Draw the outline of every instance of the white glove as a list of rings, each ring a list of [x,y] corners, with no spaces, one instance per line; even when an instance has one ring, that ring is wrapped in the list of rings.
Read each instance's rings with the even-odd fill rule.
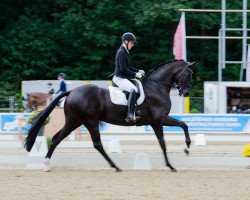
[[[142,74],[139,72],[137,72],[135,76],[135,77],[140,79],[141,77],[142,79]]]
[[[141,75],[144,76],[145,75],[145,71],[143,70],[139,70],[139,73],[143,74]]]

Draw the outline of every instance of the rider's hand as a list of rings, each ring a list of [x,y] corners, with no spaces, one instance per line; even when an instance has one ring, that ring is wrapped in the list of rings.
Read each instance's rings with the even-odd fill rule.
[[[139,70],[139,73],[143,74],[141,75],[144,76],[145,75],[145,71],[143,70]]]
[[[135,76],[135,77],[140,79],[141,77],[142,79],[142,74],[139,72],[137,72]]]

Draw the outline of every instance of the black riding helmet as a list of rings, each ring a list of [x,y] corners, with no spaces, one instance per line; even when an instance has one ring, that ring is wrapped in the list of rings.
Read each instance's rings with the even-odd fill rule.
[[[122,37],[122,42],[126,41],[124,40],[131,41],[132,41],[136,43],[136,41],[137,43],[136,38],[133,33],[127,32],[123,34]]]
[[[59,73],[57,77],[65,78],[66,74],[64,73]]]

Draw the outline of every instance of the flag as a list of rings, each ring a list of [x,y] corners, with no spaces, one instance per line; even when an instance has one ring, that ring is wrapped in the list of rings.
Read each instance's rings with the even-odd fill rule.
[[[174,38],[173,53],[175,57],[175,59],[181,59],[186,60],[186,36],[185,19],[185,13],[183,12],[180,19],[177,29],[175,33]]]
[[[250,80],[250,45],[248,45],[248,53],[247,58],[246,73],[246,81],[249,82]]]

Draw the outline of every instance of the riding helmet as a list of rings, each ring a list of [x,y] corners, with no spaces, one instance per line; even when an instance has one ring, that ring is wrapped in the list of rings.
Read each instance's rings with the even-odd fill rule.
[[[123,43],[125,40],[130,41],[136,42],[136,38],[134,34],[129,32],[127,32],[122,35],[122,39]]]
[[[65,78],[66,74],[65,76],[65,73],[59,73],[58,76],[59,77]]]

